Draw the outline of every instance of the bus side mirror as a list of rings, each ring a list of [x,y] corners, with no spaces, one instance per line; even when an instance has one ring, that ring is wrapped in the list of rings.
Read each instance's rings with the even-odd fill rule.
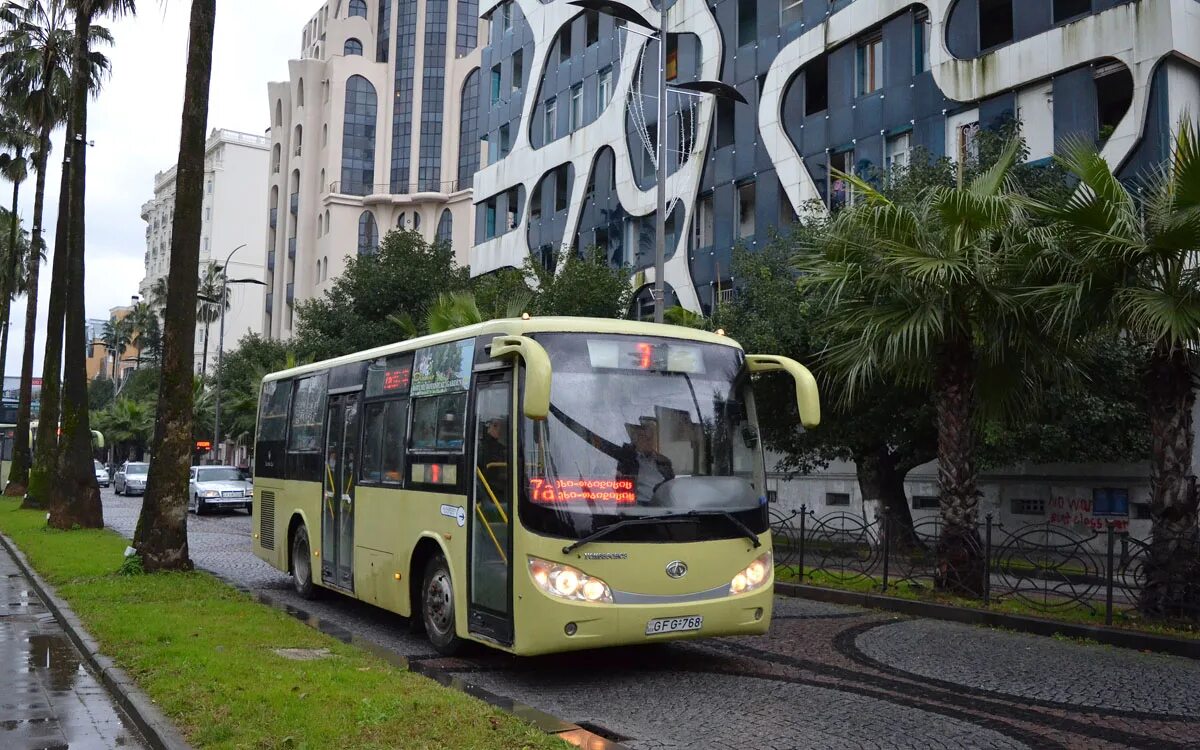
[[[746,355],[747,367],[752,374],[783,371],[791,375],[795,383],[798,410],[803,426],[807,428],[816,428],[820,423],[820,406],[818,386],[811,372],[801,364],[787,357],[771,355]]]
[[[491,358],[500,359],[518,355],[525,363],[524,407],[525,416],[538,422],[547,419],[549,412],[552,372],[550,361],[545,349],[536,341],[527,336],[497,336],[491,343],[490,352]]]

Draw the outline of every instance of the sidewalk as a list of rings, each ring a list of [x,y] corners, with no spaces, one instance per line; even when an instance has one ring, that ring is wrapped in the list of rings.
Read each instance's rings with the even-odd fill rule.
[[[71,750],[145,747],[140,738],[93,675],[83,665],[81,657],[6,550],[0,545],[0,686],[0,748],[7,750]]]

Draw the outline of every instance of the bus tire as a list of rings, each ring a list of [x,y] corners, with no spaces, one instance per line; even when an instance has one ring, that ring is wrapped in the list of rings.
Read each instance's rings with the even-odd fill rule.
[[[307,600],[317,599],[318,590],[313,582],[312,573],[312,562],[311,551],[307,531],[305,525],[300,525],[295,532],[292,543],[292,578],[294,590],[303,598]]]
[[[421,592],[421,614],[428,640],[439,653],[446,656],[453,656],[461,650],[464,642],[456,635],[455,622],[455,607],[453,583],[448,564],[442,554],[437,554],[429,560],[426,565]]]

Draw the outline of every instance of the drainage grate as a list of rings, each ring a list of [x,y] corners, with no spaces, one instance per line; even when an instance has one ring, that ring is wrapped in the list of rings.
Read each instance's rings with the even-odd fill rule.
[[[583,721],[579,721],[575,723],[580,727],[602,738],[615,742],[620,742],[632,740],[632,737],[622,735],[614,731],[595,722]]]

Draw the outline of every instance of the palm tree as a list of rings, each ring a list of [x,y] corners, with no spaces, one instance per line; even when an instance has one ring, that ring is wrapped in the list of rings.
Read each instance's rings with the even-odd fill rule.
[[[941,516],[937,586],[966,595],[980,595],[983,581],[983,556],[977,528],[978,474],[976,459],[976,429],[982,407],[1000,408],[1009,393],[999,376],[1027,372],[1042,361],[1034,350],[1044,338],[1019,335],[1026,321],[1015,299],[1008,263],[1013,238],[1018,237],[1026,220],[1010,173],[1019,158],[1020,143],[1011,141],[992,166],[966,185],[936,184],[894,201],[863,180],[846,175],[855,192],[855,204],[842,210],[823,234],[804,240],[795,264],[801,272],[799,284],[827,306],[827,316],[837,344],[826,353],[827,365],[845,381],[847,398],[861,397],[873,382],[883,379],[932,387],[936,406]]]
[[[196,316],[199,322],[204,324],[203,349],[201,368],[201,377],[207,376],[207,359],[211,325],[220,319],[222,302],[226,312],[231,307],[228,298],[224,293],[224,273],[216,263],[211,262],[205,267],[203,275],[199,279],[197,295]]]
[[[101,340],[106,349],[111,362],[111,379],[115,385],[119,378],[119,367],[124,354],[132,341],[133,331],[130,316],[119,319],[111,318],[105,324],[101,336]]]
[[[111,446],[124,446],[126,458],[139,458],[143,455],[153,430],[153,410],[144,404],[132,400],[121,398],[112,403],[104,410],[96,414],[95,425]]]
[[[13,185],[10,214],[14,220],[10,222],[5,245],[5,254],[0,265],[0,373],[5,372],[11,306],[23,257],[18,251],[18,214],[20,187],[28,176],[28,153],[36,147],[35,137],[19,110],[10,109],[6,101],[6,109],[0,117],[0,147],[6,150],[0,154],[0,174]],[[13,104],[21,105],[17,99]]]
[[[137,348],[137,368],[140,369],[143,358],[148,358],[153,364],[157,364],[161,339],[161,329],[157,313],[151,305],[145,302],[141,302],[136,305],[129,315],[133,334],[131,343]]]
[[[176,211],[174,217],[159,396],[159,406],[153,446],[154,460],[133,543],[148,571],[191,569],[187,539],[187,501],[192,442],[194,387],[194,353],[205,147],[216,9],[215,0],[192,0],[189,30],[188,58],[177,173]]]
[[[26,0],[22,2],[5,2],[0,8],[0,19],[7,28],[0,36],[0,80],[6,98],[21,101],[27,118],[39,130],[38,147],[33,156],[37,176],[31,241],[35,251],[30,260],[25,337],[13,465],[6,494],[19,495],[26,492],[32,464],[29,441],[35,339],[37,334],[38,282],[42,255],[45,249],[43,222],[46,181],[52,131],[67,121],[71,87],[71,69],[75,46],[72,15],[65,0]],[[59,385],[57,377],[46,377],[42,393],[42,418],[39,428],[41,462],[48,472],[56,445]],[[93,91],[97,91],[110,66],[103,54],[93,49],[87,55],[87,71]],[[99,47],[112,41],[111,35],[100,26],[90,27],[90,47]],[[63,231],[57,239],[65,241],[67,190],[60,190],[59,218]],[[40,507],[45,481],[42,492],[30,491],[25,498],[25,507]],[[61,363],[60,354],[47,362],[43,372],[58,373]],[[57,337],[61,351],[61,326],[50,325],[48,337]],[[65,273],[65,251],[55,265],[56,277]],[[61,299],[51,320],[61,320]],[[69,177],[64,169],[63,187]]]
[[[71,68],[71,103],[66,140],[70,166],[65,172],[69,176],[66,224],[60,222],[59,228],[65,242],[56,241],[56,254],[66,251],[62,313],[62,336],[56,334],[60,324],[54,314],[54,292],[51,296],[51,311],[46,361],[50,363],[51,344],[61,344],[63,367],[63,395],[61,409],[61,435],[58,445],[54,488],[49,494],[49,525],[61,529],[103,527],[103,510],[92,464],[91,434],[87,404],[85,278],[85,228],[88,94],[92,89],[89,63],[94,19],[105,16],[118,17],[135,12],[135,0],[70,0],[69,6],[74,12],[75,31]]]
[[[162,314],[166,307],[168,283],[166,278],[163,277],[158,279],[152,284],[148,293],[148,302],[158,315]]]
[[[1163,616],[1195,615],[1200,609],[1200,536],[1193,461],[1193,416],[1196,355],[1200,345],[1200,134],[1189,119],[1182,120],[1169,161],[1128,184],[1119,180],[1092,143],[1072,142],[1057,161],[1080,181],[1080,189],[1064,205],[1034,204],[1039,213],[1054,222],[1040,261],[1055,282],[1033,295],[1046,306],[1046,317],[1116,328],[1145,346],[1149,354],[1145,367],[1151,438],[1151,503],[1152,535],[1149,558],[1142,569],[1146,577],[1139,605],[1144,614]]]

